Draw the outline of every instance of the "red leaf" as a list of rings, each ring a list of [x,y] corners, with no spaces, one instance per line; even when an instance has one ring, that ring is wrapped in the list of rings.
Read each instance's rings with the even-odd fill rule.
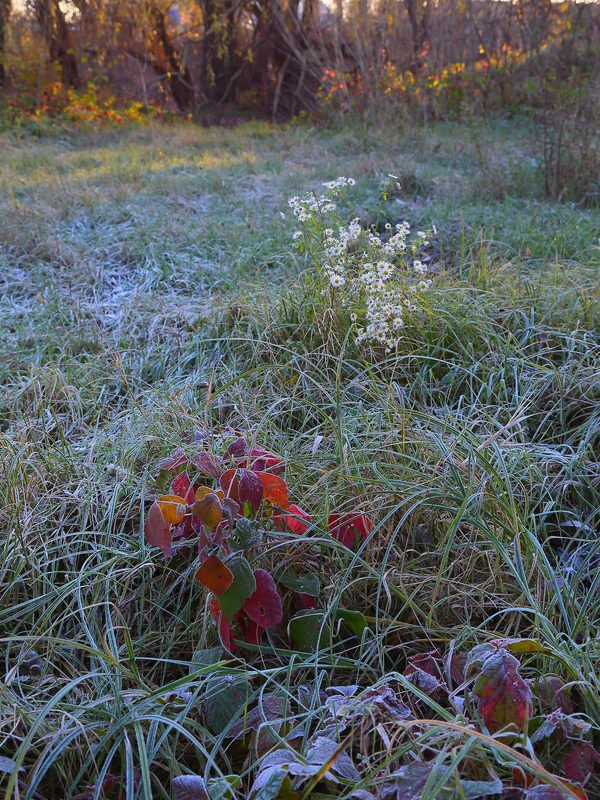
[[[258,624],[245,613],[244,610],[240,610],[234,617],[236,624],[239,628],[245,641],[250,644],[258,645],[262,638],[265,628]]]
[[[372,524],[367,516],[360,514],[350,513],[342,514],[334,512],[329,515],[328,524],[328,530],[332,537],[350,549],[355,549],[357,541],[365,541],[371,530]]]
[[[261,504],[264,495],[264,491],[262,483],[256,474],[250,470],[242,469],[240,473],[238,493],[240,503],[242,507],[246,504],[250,505],[256,512]]]
[[[308,529],[312,519],[310,515],[302,509],[296,505],[290,504],[287,508],[287,512],[284,516],[284,520],[291,531],[296,534],[301,535],[305,534]]]
[[[529,687],[518,673],[519,661],[504,649],[500,649],[487,657],[484,661],[474,686],[473,692],[478,699],[478,710],[488,730],[493,734],[511,723],[519,730],[523,729],[525,722],[531,711],[531,691]]]
[[[317,603],[316,598],[310,595],[303,593],[298,593],[297,597],[298,597],[301,604],[303,608],[308,609],[313,609],[317,608]]]
[[[188,463],[188,458],[185,452],[182,448],[179,448],[170,455],[158,461],[155,467],[159,470],[176,470],[181,466]]]
[[[267,471],[273,474],[278,475],[284,470],[284,463],[280,457],[258,446],[256,446],[251,449],[249,460],[249,465],[251,470],[261,472]]]
[[[218,595],[223,594],[231,585],[233,581],[233,574],[225,564],[215,555],[211,555],[202,563],[195,575],[195,579],[211,591]]]
[[[242,458],[247,455],[248,450],[246,441],[243,437],[239,437],[230,444],[227,448],[227,453],[237,460]]]
[[[221,642],[228,652],[234,652],[236,647],[231,641],[231,635],[232,629],[220,606],[217,598],[213,597],[209,602],[209,607],[212,615],[217,625],[217,628]]]
[[[408,676],[417,669],[419,669],[434,677],[441,679],[441,674],[438,661],[440,654],[436,649],[425,653],[418,653],[408,658],[409,664],[403,674]]]
[[[226,496],[232,499],[242,507],[247,503],[254,511],[258,510],[263,498],[263,486],[257,475],[249,470],[240,468],[228,470],[221,475],[219,479],[219,483]]]
[[[178,495],[183,498],[188,505],[194,500],[194,489],[187,473],[184,471],[174,479],[170,487],[170,493],[174,495]]]
[[[210,800],[206,785],[202,777],[197,775],[181,775],[173,779],[171,784],[173,795],[173,800]]]
[[[238,493],[239,485],[239,477],[237,469],[230,469],[222,473],[219,479],[219,484],[226,497],[227,496],[239,503],[239,497]]]
[[[543,708],[553,710],[561,709],[565,714],[570,714],[574,711],[571,701],[564,688],[565,684],[561,679],[553,675],[546,676],[542,676],[533,684],[535,693],[540,701]]]
[[[466,656],[464,653],[457,651],[453,651],[443,657],[446,672],[449,672],[451,681],[457,686],[465,682],[465,668]]]
[[[263,499],[267,500],[274,505],[284,510],[288,509],[289,503],[288,487],[286,483],[281,477],[265,472],[254,472],[261,482],[263,489]]]
[[[166,520],[159,504],[155,501],[150,508],[145,521],[144,532],[148,543],[161,549],[165,556],[171,555],[171,547],[172,541],[171,526]]]
[[[223,472],[223,465],[219,458],[213,454],[207,451],[201,451],[189,459],[192,464],[201,472],[210,476],[218,479]]]
[[[251,619],[263,628],[270,628],[281,622],[283,616],[281,599],[277,591],[274,580],[268,572],[262,569],[255,569],[254,573],[256,584],[255,592],[244,602],[243,610]]]
[[[590,743],[581,741],[574,745],[565,756],[562,763],[564,775],[568,780],[583,784],[587,781],[589,777],[593,772],[595,763],[600,763],[600,755]]]
[[[417,654],[409,658],[409,664],[403,674],[412,683],[428,695],[433,697],[439,694],[442,690],[446,689],[439,667],[437,658],[440,654],[436,651],[429,651],[431,652]]]

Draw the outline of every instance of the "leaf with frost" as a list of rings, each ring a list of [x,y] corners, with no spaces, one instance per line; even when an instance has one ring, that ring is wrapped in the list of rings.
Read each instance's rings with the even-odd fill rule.
[[[519,664],[518,660],[504,649],[500,649],[485,659],[472,691],[478,701],[478,710],[488,730],[493,734],[509,725],[514,725],[519,731],[523,730],[526,719],[530,716],[532,704],[532,692],[518,672]]]
[[[146,517],[144,528],[145,537],[149,544],[160,548],[165,556],[171,555],[172,535],[171,526],[166,520],[159,504],[155,501],[151,506]]]
[[[266,629],[270,628],[280,623],[283,617],[282,602],[275,585],[273,577],[266,571],[262,569],[255,569],[254,574],[257,589],[246,600],[243,605],[244,612],[258,625]]]
[[[210,800],[206,785],[203,778],[197,775],[183,775],[175,777],[172,781],[173,800]]]

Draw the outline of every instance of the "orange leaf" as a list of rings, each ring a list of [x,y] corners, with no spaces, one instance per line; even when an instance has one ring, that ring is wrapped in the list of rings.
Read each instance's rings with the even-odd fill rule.
[[[217,595],[223,594],[231,585],[233,581],[233,574],[225,564],[216,555],[210,555],[203,563],[195,574],[195,579]]]
[[[165,495],[158,498],[156,502],[157,502],[167,523],[174,525],[178,524],[183,521],[185,514],[186,501],[181,497],[174,495]]]
[[[203,499],[210,494],[214,494],[221,500],[223,500],[225,496],[223,491],[220,489],[215,490],[209,487],[205,486],[200,486],[195,493],[195,499],[199,501]]]
[[[219,498],[215,493],[210,492],[201,499],[196,500],[193,506],[192,511],[193,515],[198,518],[201,522],[209,528],[214,528],[220,523],[223,518],[221,503]]]
[[[280,477],[270,473],[262,472],[255,473],[260,480],[263,486],[263,498],[275,505],[284,510],[288,509],[289,501],[288,488],[286,482]]]

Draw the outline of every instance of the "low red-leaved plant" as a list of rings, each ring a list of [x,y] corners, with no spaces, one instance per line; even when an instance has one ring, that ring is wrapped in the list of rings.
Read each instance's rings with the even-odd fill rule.
[[[165,557],[170,557],[192,539],[197,541],[199,565],[194,578],[211,593],[209,605],[222,644],[230,651],[235,649],[235,638],[257,645],[266,630],[276,626],[283,620],[283,605],[279,587],[288,584],[284,573],[277,573],[277,580],[268,570],[254,564],[261,555],[261,546],[269,528],[302,536],[311,528],[312,516],[299,506],[290,502],[288,485],[282,475],[285,463],[279,456],[259,446],[250,446],[244,436],[237,434],[226,446],[221,455],[216,455],[205,447],[189,454],[182,447],[157,463],[168,485],[168,493],[158,497],[147,511],[144,530],[148,543],[161,549]],[[332,537],[351,549],[363,543],[371,529],[371,522],[365,515],[332,513],[329,518],[329,531]],[[316,599],[299,588],[294,593],[297,607],[315,607]]]

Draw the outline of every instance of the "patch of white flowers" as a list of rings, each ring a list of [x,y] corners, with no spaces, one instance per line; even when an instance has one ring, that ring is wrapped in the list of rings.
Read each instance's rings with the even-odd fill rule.
[[[428,243],[426,232],[418,231],[412,238],[409,223],[401,222],[393,226],[388,223],[383,234],[362,227],[357,217],[344,226],[337,213],[337,200],[345,187],[352,187],[356,182],[351,178],[339,177],[324,184],[325,192],[321,194],[311,193],[290,198],[288,203],[301,228],[292,235],[297,244],[310,252],[320,273],[342,306],[352,308],[351,318],[356,327],[356,344],[366,342],[383,346],[388,353],[399,344],[406,315],[417,311],[416,296],[431,287],[431,280],[427,279],[427,267],[418,256]],[[333,227],[326,226],[332,220]]]

